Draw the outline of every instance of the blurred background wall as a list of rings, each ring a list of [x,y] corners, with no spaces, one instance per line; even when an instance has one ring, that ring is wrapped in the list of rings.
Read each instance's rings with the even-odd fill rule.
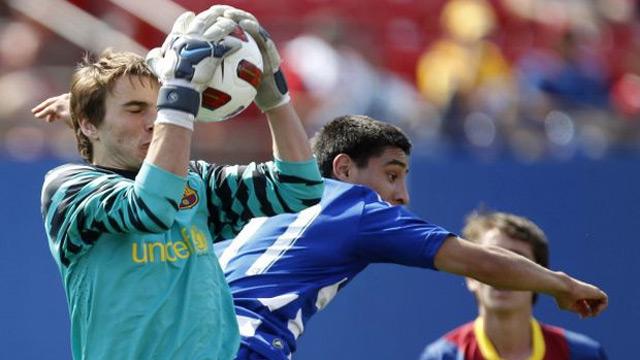
[[[538,319],[582,332],[602,342],[612,359],[634,359],[634,325],[640,320],[637,260],[640,248],[635,231],[640,215],[640,9],[634,0],[368,0],[295,0],[235,1],[226,3],[254,12],[275,38],[282,53],[293,99],[310,135],[335,116],[348,113],[367,114],[405,128],[415,144],[411,174],[412,210],[434,222],[459,232],[464,216],[478,205],[528,216],[540,224],[550,237],[552,266],[601,286],[611,295],[611,308],[600,317],[583,321],[557,310],[548,297],[536,306]],[[45,171],[65,161],[78,161],[72,134],[63,124],[47,124],[34,120],[28,110],[46,98],[67,91],[71,70],[86,52],[98,53],[107,47],[141,53],[160,43],[182,9],[202,11],[213,3],[199,0],[94,0],[7,0],[0,2],[0,173],[2,177],[0,223],[4,230],[0,242],[0,344],[8,359],[63,358],[69,357],[68,318],[60,277],[49,252],[39,214],[39,191]],[[302,338],[298,359],[415,359],[425,344],[475,315],[475,303],[459,278],[431,272],[385,265],[369,268],[312,322]],[[270,142],[265,121],[254,107],[230,122],[197,126],[193,155],[213,162],[236,163],[270,158]]]

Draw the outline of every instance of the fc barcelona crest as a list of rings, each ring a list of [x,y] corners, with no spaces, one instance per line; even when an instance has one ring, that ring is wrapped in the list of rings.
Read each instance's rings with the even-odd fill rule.
[[[184,191],[183,196],[179,205],[179,209],[181,210],[185,209],[189,209],[193,207],[197,204],[199,199],[197,193],[194,189],[190,187],[188,183],[186,184]]]

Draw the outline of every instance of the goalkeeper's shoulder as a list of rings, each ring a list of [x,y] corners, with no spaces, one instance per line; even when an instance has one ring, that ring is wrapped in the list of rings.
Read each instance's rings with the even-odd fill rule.
[[[77,180],[77,179],[89,176],[98,176],[103,173],[107,173],[93,166],[85,164],[76,164],[70,163],[68,164],[64,164],[52,169],[46,173],[44,178],[43,189],[56,189],[67,182]]]
[[[319,202],[324,190],[324,180],[321,176],[315,158],[303,161],[286,161],[277,159],[266,162],[254,162],[243,165],[220,165],[209,163],[205,161],[190,161],[188,178],[203,182],[215,192],[235,192],[236,190],[249,191],[259,198],[268,198],[280,204],[287,212],[298,211]]]
[[[284,182],[303,183],[310,186],[313,185],[323,188],[324,184],[324,180],[321,176],[315,157],[310,159],[302,161],[291,161],[276,159],[265,162],[253,162],[243,165],[225,165],[212,163],[202,160],[191,160],[189,163],[189,176],[195,176],[204,177],[208,174],[221,171],[226,169],[225,175],[237,175],[241,177],[262,176],[266,174],[273,174],[275,180],[279,180],[284,179]]]
[[[275,179],[276,191],[280,193],[281,197],[291,211],[296,212],[317,204],[321,201],[325,185],[323,177],[322,179],[315,157],[305,161],[285,161],[276,159],[272,162],[268,163],[274,169],[271,173]]]
[[[107,173],[107,172],[86,164],[64,164],[51,170],[45,175],[41,193],[41,203],[43,215],[48,210],[55,194],[59,191],[67,192],[71,189],[76,189],[76,192],[94,178]]]
[[[318,165],[315,157],[309,158],[311,159],[300,161],[291,161],[276,159],[266,164],[278,172],[279,176],[281,182],[298,183],[315,187],[317,191],[320,191],[320,196],[324,187],[324,181],[320,173]]]

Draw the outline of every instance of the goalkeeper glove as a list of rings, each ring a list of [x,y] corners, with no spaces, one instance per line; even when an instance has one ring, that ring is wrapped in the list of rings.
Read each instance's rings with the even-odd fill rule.
[[[290,103],[290,98],[287,85],[286,80],[280,68],[281,58],[278,52],[275,44],[266,30],[260,25],[255,17],[251,13],[225,5],[216,5],[207,10],[214,14],[218,14],[222,13],[224,17],[231,19],[237,23],[254,38],[260,50],[263,60],[263,77],[254,102],[264,112],[285,104]]]
[[[156,48],[150,51],[147,56],[147,62],[162,83],[159,93],[157,106],[159,110],[156,123],[169,123],[193,130],[193,122],[200,108],[202,93],[212,79],[215,71],[225,57],[240,48],[241,44],[239,40],[232,37],[225,37],[236,27],[236,23],[231,20],[219,17],[212,17],[207,14],[200,14],[196,17],[191,11],[181,15],[176,21],[162,48]]]

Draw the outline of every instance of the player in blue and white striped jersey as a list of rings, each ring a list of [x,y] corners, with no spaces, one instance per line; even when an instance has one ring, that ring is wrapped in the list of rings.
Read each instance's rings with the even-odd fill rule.
[[[88,60],[74,73],[70,97],[71,115],[79,150],[88,163],[84,165],[67,164],[50,171],[46,177],[42,192],[42,212],[50,248],[60,270],[69,305],[73,357],[79,359],[228,359],[236,355],[239,342],[238,329],[230,293],[212,248],[213,242],[234,236],[250,218],[301,210],[318,202],[322,194],[323,182],[300,121],[290,103],[283,77],[276,80],[277,66],[264,75],[255,103],[266,113],[273,136],[276,161],[242,166],[222,166],[189,159],[194,117],[198,112],[202,90],[207,86],[222,58],[236,47],[232,38],[225,36],[237,27],[236,22],[209,14],[186,13],[178,19],[161,55],[154,59],[161,68],[161,84],[142,58],[134,54],[106,51],[95,63]],[[60,112],[55,99],[36,109],[37,117]]]
[[[296,214],[284,214],[269,218],[253,219],[235,239],[217,243],[215,249],[232,292],[242,339],[237,359],[288,359],[296,349],[296,342],[311,317],[326,306],[342,288],[371,263],[393,263],[440,270],[475,278],[498,287],[522,290],[526,289],[553,295],[561,308],[581,313],[585,316],[596,315],[606,307],[607,295],[595,287],[580,282],[564,274],[550,271],[523,257],[497,247],[486,248],[462,240],[443,228],[420,219],[402,207],[410,201],[405,182],[409,167],[410,142],[398,128],[363,116],[345,116],[336,119],[326,125],[315,138],[314,151],[324,177],[328,177],[321,203]],[[591,310],[583,307],[582,299],[590,301]]]

